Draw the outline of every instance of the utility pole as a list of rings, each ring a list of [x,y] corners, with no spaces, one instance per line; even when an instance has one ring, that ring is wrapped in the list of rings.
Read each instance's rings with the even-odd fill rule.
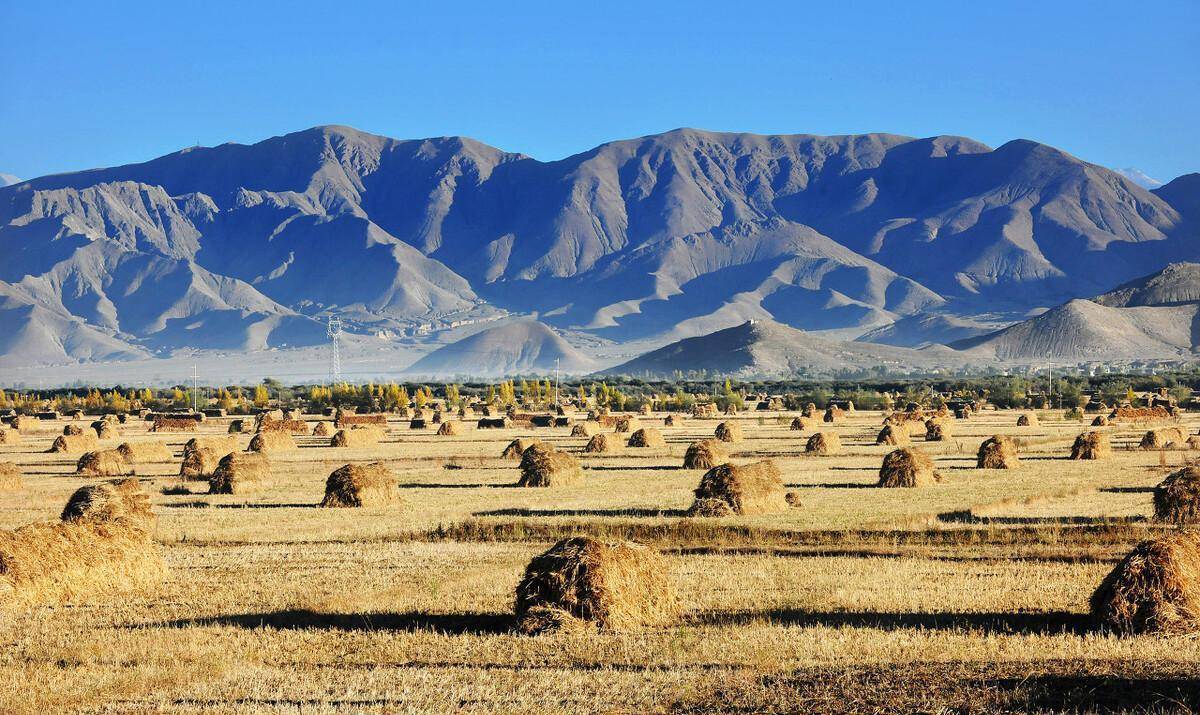
[[[1047,366],[1048,370],[1048,406],[1053,408],[1053,392],[1052,369],[1052,363],[1048,354]]]
[[[559,405],[559,360],[560,359],[556,358],[555,363],[555,382],[554,403],[556,407]]]
[[[193,389],[192,391],[193,413],[199,413],[198,404],[198,367],[193,364]]]

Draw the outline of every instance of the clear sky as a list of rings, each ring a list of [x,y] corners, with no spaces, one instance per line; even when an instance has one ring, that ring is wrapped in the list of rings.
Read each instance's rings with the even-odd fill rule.
[[[995,146],[1015,137],[1039,140],[1108,167],[1136,167],[1161,180],[1200,169],[1200,0],[1163,1],[842,2],[543,2],[162,2],[24,2],[0,0],[0,171],[22,177],[144,160],[197,143],[250,142],[319,124],[343,124],[399,138],[461,134],[545,160],[561,158],[603,142],[688,126],[715,130],[831,134],[881,131],[911,135],[960,134]]]

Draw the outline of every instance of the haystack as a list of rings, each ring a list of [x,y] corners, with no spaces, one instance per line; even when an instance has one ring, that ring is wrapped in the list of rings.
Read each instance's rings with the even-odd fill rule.
[[[123,479],[104,483],[88,485],[77,489],[72,495],[65,506],[61,516],[62,522],[79,523],[111,523],[121,521],[134,523],[146,529],[153,526],[154,520],[148,495],[142,491],[140,483],[137,479]]]
[[[446,420],[441,423],[436,434],[440,436],[455,436],[461,434],[460,424],[458,421],[450,420]]]
[[[24,485],[21,470],[19,466],[13,463],[7,462],[0,462],[0,492],[14,491],[22,489]]]
[[[131,443],[127,442],[119,445],[116,449],[131,463],[169,462],[174,459],[172,451],[164,444],[159,442],[141,442]]]
[[[590,437],[596,434],[598,430],[598,426],[596,423],[588,422],[579,422],[572,425],[571,437]]]
[[[1194,524],[1200,522],[1200,466],[1189,465],[1170,474],[1159,484],[1155,487],[1153,500],[1155,519],[1178,524]]]
[[[181,418],[161,417],[154,417],[150,431],[153,432],[193,432],[197,429],[198,422],[190,418]]]
[[[332,435],[333,431],[329,422],[323,421],[319,421],[313,426],[312,436],[324,437],[328,437]]]
[[[59,435],[54,441],[49,451],[51,453],[80,453],[95,450],[98,445],[98,440],[95,434],[87,433],[79,435]]]
[[[1147,634],[1177,635],[1200,633],[1200,535],[1193,531],[1175,531],[1139,544],[1107,575],[1090,599],[1091,614],[1101,627],[1122,635]]]
[[[664,418],[664,427],[683,427],[683,419],[680,415],[671,414]]]
[[[716,439],[723,442],[734,443],[741,442],[743,438],[741,427],[736,422],[726,421],[717,425],[714,431],[714,435]]]
[[[564,628],[579,629],[580,622],[608,630],[624,630],[668,625],[678,619],[680,607],[666,562],[656,551],[635,543],[623,541],[608,542],[582,536],[562,540],[530,562],[516,590],[515,609],[519,632],[531,635]]]
[[[619,450],[623,446],[621,440],[613,433],[606,433],[602,432],[594,435],[585,446],[583,451],[586,453],[606,453]]]
[[[222,455],[239,450],[239,441],[236,436],[216,436],[214,437],[199,437],[190,439],[184,446],[183,453],[185,456],[192,451],[199,449],[208,449],[220,455]]]
[[[844,421],[844,414],[842,410],[834,406],[828,406],[822,419],[826,423],[836,423]]]
[[[412,418],[409,423],[409,429],[414,430],[419,430],[426,429],[427,425],[427,420],[423,418]]]
[[[1097,415],[1091,423],[1091,426],[1108,426],[1109,422],[1108,417],[1104,415]]]
[[[889,424],[884,426],[878,434],[876,441],[876,445],[882,445],[901,446],[910,444],[911,442],[907,428],[898,427]]]
[[[814,419],[806,417],[794,417],[790,424],[790,429],[793,431],[808,431],[815,430],[819,424]]]
[[[741,466],[726,463],[715,466],[705,473],[695,491],[695,500],[688,514],[694,516],[720,516],[726,513],[749,515],[778,513],[790,509],[780,471],[772,460],[764,460]]]
[[[1095,431],[1090,431],[1079,435],[1074,442],[1071,451],[1070,458],[1077,460],[1094,460],[1105,459],[1111,456],[1112,452],[1111,444],[1107,434]]]
[[[1146,432],[1140,442],[1139,447],[1144,450],[1164,449],[1169,443],[1175,442],[1181,444],[1185,442],[1187,437],[1187,433],[1183,428],[1177,427],[1153,429]]]
[[[526,450],[531,446],[539,442],[531,438],[516,438],[501,452],[501,458],[515,460],[520,460]]]
[[[113,423],[108,421],[99,421],[93,424],[93,428],[96,433],[98,439],[103,440],[112,440],[119,439],[120,435],[119,431]]]
[[[812,418],[816,416],[817,410],[815,403],[809,401],[804,407],[801,414],[804,417]]]
[[[994,435],[981,443],[977,455],[977,468],[984,469],[1013,469],[1019,466],[1018,452],[1016,442],[1010,437],[1006,435]]]
[[[1195,450],[1200,449],[1200,436],[1196,435],[1192,435],[1187,438],[1186,445],[1187,449],[1191,450]]]
[[[885,456],[880,470],[878,487],[916,487],[927,486],[940,481],[940,475],[934,468],[932,459],[926,454],[914,448],[903,448],[892,451]]]
[[[616,421],[614,427],[614,431],[618,433],[629,433],[635,431],[640,428],[640,422],[638,418],[633,416],[621,416]]]
[[[75,436],[84,434],[84,429],[80,426],[72,424],[64,426],[62,434],[66,436]]]
[[[90,477],[110,477],[129,476],[134,474],[133,467],[122,452],[117,449],[87,451],[77,462],[77,474]]]
[[[337,431],[330,441],[330,447],[357,448],[363,448],[377,445],[382,437],[378,429],[362,428],[345,428]]]
[[[244,494],[262,489],[268,484],[270,476],[270,462],[265,454],[253,452],[232,452],[221,459],[209,480],[209,494]]]
[[[684,469],[711,469],[726,461],[728,456],[720,442],[713,439],[704,439],[692,443],[685,452],[683,465]]]
[[[308,436],[309,430],[307,422],[295,419],[262,419],[257,422],[256,427],[256,432],[281,432],[293,435]]]
[[[651,406],[649,403],[645,403],[640,406],[639,410],[639,414],[645,416],[649,416],[652,412]]]
[[[840,436],[835,432],[817,432],[810,436],[806,443],[805,452],[810,454],[823,455],[828,455],[840,453],[841,449]]]
[[[366,464],[347,464],[331,473],[327,480],[324,499],[320,504],[321,507],[362,507],[385,506],[404,503],[398,488],[398,480],[382,461]]]
[[[19,444],[21,441],[21,437],[20,432],[14,429],[9,429],[0,427],[0,445],[6,445]]]
[[[250,420],[236,419],[230,422],[228,433],[231,434],[241,434],[252,433],[254,430]]]
[[[206,447],[199,447],[185,452],[181,465],[179,477],[189,480],[206,480],[210,478],[219,464],[220,456],[213,449]]]
[[[1035,413],[1022,413],[1017,420],[1017,426],[1034,426],[1038,425],[1038,419]]]
[[[249,443],[248,450],[252,452],[274,452],[294,450],[297,446],[291,434],[284,431],[269,431],[256,433]]]
[[[511,421],[506,417],[491,418],[485,417],[478,420],[477,425],[477,429],[503,429],[507,428],[511,425]]]
[[[550,446],[537,442],[525,450],[520,463],[521,476],[517,486],[524,487],[546,487],[569,486],[582,480],[582,470],[577,460],[571,455],[553,450]]]
[[[946,441],[950,439],[952,435],[952,430],[948,421],[941,419],[931,419],[926,422],[926,432],[925,439],[930,442],[937,441]]]
[[[641,428],[634,432],[630,437],[627,444],[630,447],[661,448],[666,447],[666,443],[662,434],[659,430],[652,428]]]

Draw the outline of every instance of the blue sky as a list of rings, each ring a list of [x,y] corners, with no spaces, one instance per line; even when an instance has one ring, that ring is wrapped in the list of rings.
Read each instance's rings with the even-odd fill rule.
[[[883,131],[910,135],[961,134],[996,146],[1012,138],[1038,139],[1101,165],[1138,167],[1162,181],[1200,168],[1200,2],[852,2],[522,3],[370,2],[0,2],[0,130],[0,172],[31,176],[143,160],[198,143],[249,142],[319,124],[337,123],[400,138],[461,134],[550,161],[608,141],[686,126],[731,131],[832,134]]]

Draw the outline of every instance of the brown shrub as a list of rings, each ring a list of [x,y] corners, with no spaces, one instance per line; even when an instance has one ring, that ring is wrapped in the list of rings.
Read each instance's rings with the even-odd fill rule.
[[[1191,634],[1200,631],[1200,536],[1190,530],[1164,534],[1157,538],[1141,542],[1106,576],[1090,599],[1091,613],[1101,627],[1122,635],[1147,634]]]
[[[51,453],[80,453],[97,449],[98,444],[98,440],[95,434],[87,433],[77,435],[59,435],[54,441],[49,451]]]
[[[461,434],[460,423],[453,420],[446,420],[441,423],[437,431],[437,435],[442,436],[455,436]]]
[[[941,480],[940,474],[934,469],[933,460],[926,454],[914,448],[903,448],[892,451],[885,456],[880,470],[878,487],[915,487],[928,486]]]
[[[835,432],[817,432],[810,436],[806,443],[805,452],[810,454],[823,455],[837,454],[841,452],[841,446],[839,434]]]
[[[16,464],[8,462],[0,462],[0,492],[13,491],[22,489],[24,485],[20,467]]]
[[[685,453],[683,465],[684,469],[711,469],[727,460],[728,456],[723,447],[722,443],[713,439],[704,439],[692,443]]]
[[[622,446],[621,440],[613,433],[602,433],[604,432],[593,435],[583,450],[586,453],[605,453],[619,450]]]
[[[907,428],[901,428],[890,424],[884,426],[878,434],[876,441],[876,445],[887,445],[898,446],[907,445],[911,443]]]
[[[666,447],[665,439],[659,430],[652,428],[642,428],[632,433],[627,443],[629,447],[661,448]]]
[[[1188,435],[1184,429],[1179,427],[1171,427],[1167,428],[1153,429],[1146,432],[1140,442],[1139,447],[1144,450],[1152,450],[1165,448],[1167,444],[1173,442],[1182,443],[1186,441]]]
[[[1153,500],[1155,519],[1178,524],[1194,524],[1200,522],[1200,465],[1188,465],[1170,474],[1159,484],[1155,487]]]
[[[562,540],[530,562],[516,590],[515,609],[519,631],[530,635],[564,628],[578,630],[580,621],[608,630],[623,630],[667,625],[678,619],[680,607],[665,560],[655,551],[634,543],[621,541],[611,542],[581,536]]]
[[[640,422],[638,418],[633,416],[619,416],[616,420],[613,426],[614,432],[619,433],[627,433],[632,432],[640,428]]]
[[[90,477],[111,477],[128,476],[134,474],[133,468],[123,453],[116,449],[108,449],[87,452],[81,456],[77,463],[77,474]]]
[[[786,511],[789,507],[780,471],[772,460],[765,460],[740,466],[727,463],[718,465],[706,472],[695,492],[695,502],[689,513],[698,516],[707,516],[714,514],[712,501],[724,501],[732,513],[744,515],[768,514]]]
[[[1010,437],[1006,435],[995,435],[982,442],[977,452],[977,468],[984,469],[1013,469],[1019,466],[1018,452],[1016,442]]]
[[[320,504],[321,507],[366,507],[402,504],[404,501],[400,494],[396,477],[382,461],[365,464],[347,464],[331,473],[327,480],[324,499]]]
[[[331,439],[330,447],[355,448],[363,448],[377,445],[380,441],[382,435],[378,429],[370,428],[348,428],[338,430]]]
[[[1070,459],[1081,460],[1095,460],[1109,458],[1112,453],[1111,443],[1107,434],[1094,431],[1090,431],[1079,435],[1074,442],[1070,454]]]
[[[545,444],[537,443],[525,450],[520,463],[521,476],[517,486],[524,487],[548,487],[567,486],[580,482],[583,477],[581,468],[577,460],[571,455],[557,451]]]
[[[295,450],[297,446],[291,434],[284,431],[267,431],[258,433],[250,440],[248,450],[252,452],[274,452]]]
[[[539,444],[538,441],[532,438],[516,438],[501,452],[501,458],[515,460],[520,460],[527,449],[534,444]]]
[[[217,452],[208,447],[199,447],[185,452],[181,465],[179,476],[184,479],[195,480],[208,480],[218,466],[220,458]]]
[[[717,425],[714,431],[714,435],[716,439],[722,442],[734,443],[741,442],[743,438],[741,427],[736,422],[726,421]]]
[[[158,442],[140,442],[130,443],[121,443],[116,449],[125,457],[128,462],[133,463],[166,462],[173,461],[174,457],[171,451],[165,444]]]
[[[950,423],[942,419],[932,419],[926,422],[926,433],[925,437],[926,441],[947,441],[951,438],[952,434]]]
[[[221,459],[209,480],[209,494],[241,494],[253,492],[266,487],[270,479],[270,463],[265,453],[247,452],[232,452]]]
[[[1036,414],[1032,413],[1022,413],[1017,420],[1017,426],[1035,426],[1039,424]]]

